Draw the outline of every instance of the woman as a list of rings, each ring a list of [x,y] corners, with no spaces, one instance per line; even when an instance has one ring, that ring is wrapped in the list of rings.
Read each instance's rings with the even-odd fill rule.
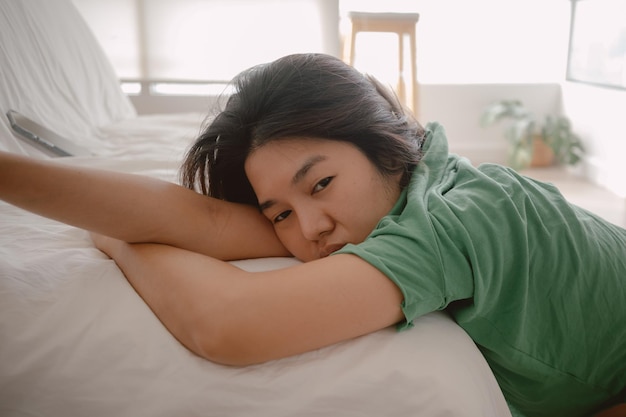
[[[585,415],[626,399],[626,231],[566,202],[554,187],[527,179],[506,168],[490,164],[475,168],[464,159],[449,154],[443,127],[432,123],[424,130],[381,85],[334,58],[316,54],[289,56],[245,72],[235,79],[236,92],[190,150],[182,170],[185,188],[145,178],[68,167],[2,154],[0,161],[0,197],[15,205],[93,231],[95,244],[116,261],[130,282],[172,333],[188,348],[211,361],[240,365],[264,361],[314,349],[394,325],[405,330],[418,315],[445,308],[480,346],[509,402],[527,415]],[[230,259],[294,255],[307,263],[276,271],[248,273],[222,261]]]

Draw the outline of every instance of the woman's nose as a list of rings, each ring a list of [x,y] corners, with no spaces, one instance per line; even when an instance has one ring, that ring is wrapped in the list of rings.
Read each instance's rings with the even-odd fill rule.
[[[312,241],[316,241],[333,229],[333,223],[331,218],[321,210],[310,209],[303,212],[299,213],[298,218],[303,236],[308,240]]]

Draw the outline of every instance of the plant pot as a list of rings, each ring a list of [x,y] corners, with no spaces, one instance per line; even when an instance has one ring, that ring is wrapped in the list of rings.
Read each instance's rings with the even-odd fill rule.
[[[540,136],[535,136],[533,139],[533,151],[531,160],[530,165],[532,167],[542,167],[551,166],[554,162],[554,153],[552,149],[546,144]]]

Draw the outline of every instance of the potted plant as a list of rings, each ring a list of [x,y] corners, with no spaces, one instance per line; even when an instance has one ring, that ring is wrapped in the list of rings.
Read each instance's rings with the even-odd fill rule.
[[[584,150],[580,137],[573,132],[568,118],[564,116],[546,116],[541,122],[517,100],[502,100],[492,104],[485,109],[481,118],[481,125],[485,127],[493,125],[504,120],[509,120],[509,124],[505,129],[505,137],[510,141],[509,165],[515,169],[521,169],[530,166],[544,166],[551,165],[555,162],[564,165],[575,165],[581,160]]]

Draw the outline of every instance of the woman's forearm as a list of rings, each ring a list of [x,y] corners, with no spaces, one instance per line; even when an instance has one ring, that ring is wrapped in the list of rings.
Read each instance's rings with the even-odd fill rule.
[[[226,202],[207,197],[178,185],[143,176],[65,165],[55,162],[38,160],[0,152],[0,199],[37,214],[75,226],[130,242],[149,242],[162,243],[206,254],[221,259],[237,259],[254,257],[287,255],[266,219],[254,208]]]
[[[403,318],[401,307],[402,293],[395,284],[374,267],[356,256],[339,255],[287,268],[258,272],[246,272],[227,263],[199,254],[164,245],[144,244],[129,244],[108,238],[96,237],[97,246],[112,257],[123,271],[130,283],[174,336],[193,352],[212,361],[234,365],[252,364],[305,352],[375,331],[396,323]]]
[[[11,154],[1,153],[0,158],[0,198],[14,205],[43,216],[100,233],[106,233],[125,240],[133,240],[150,236],[154,223],[138,221],[128,224],[121,220],[128,218],[140,220],[139,211],[143,212],[147,221],[151,215],[143,211],[145,207],[160,194],[166,194],[167,184],[137,176],[70,166],[48,161],[33,159]],[[151,203],[156,206],[156,200]]]

